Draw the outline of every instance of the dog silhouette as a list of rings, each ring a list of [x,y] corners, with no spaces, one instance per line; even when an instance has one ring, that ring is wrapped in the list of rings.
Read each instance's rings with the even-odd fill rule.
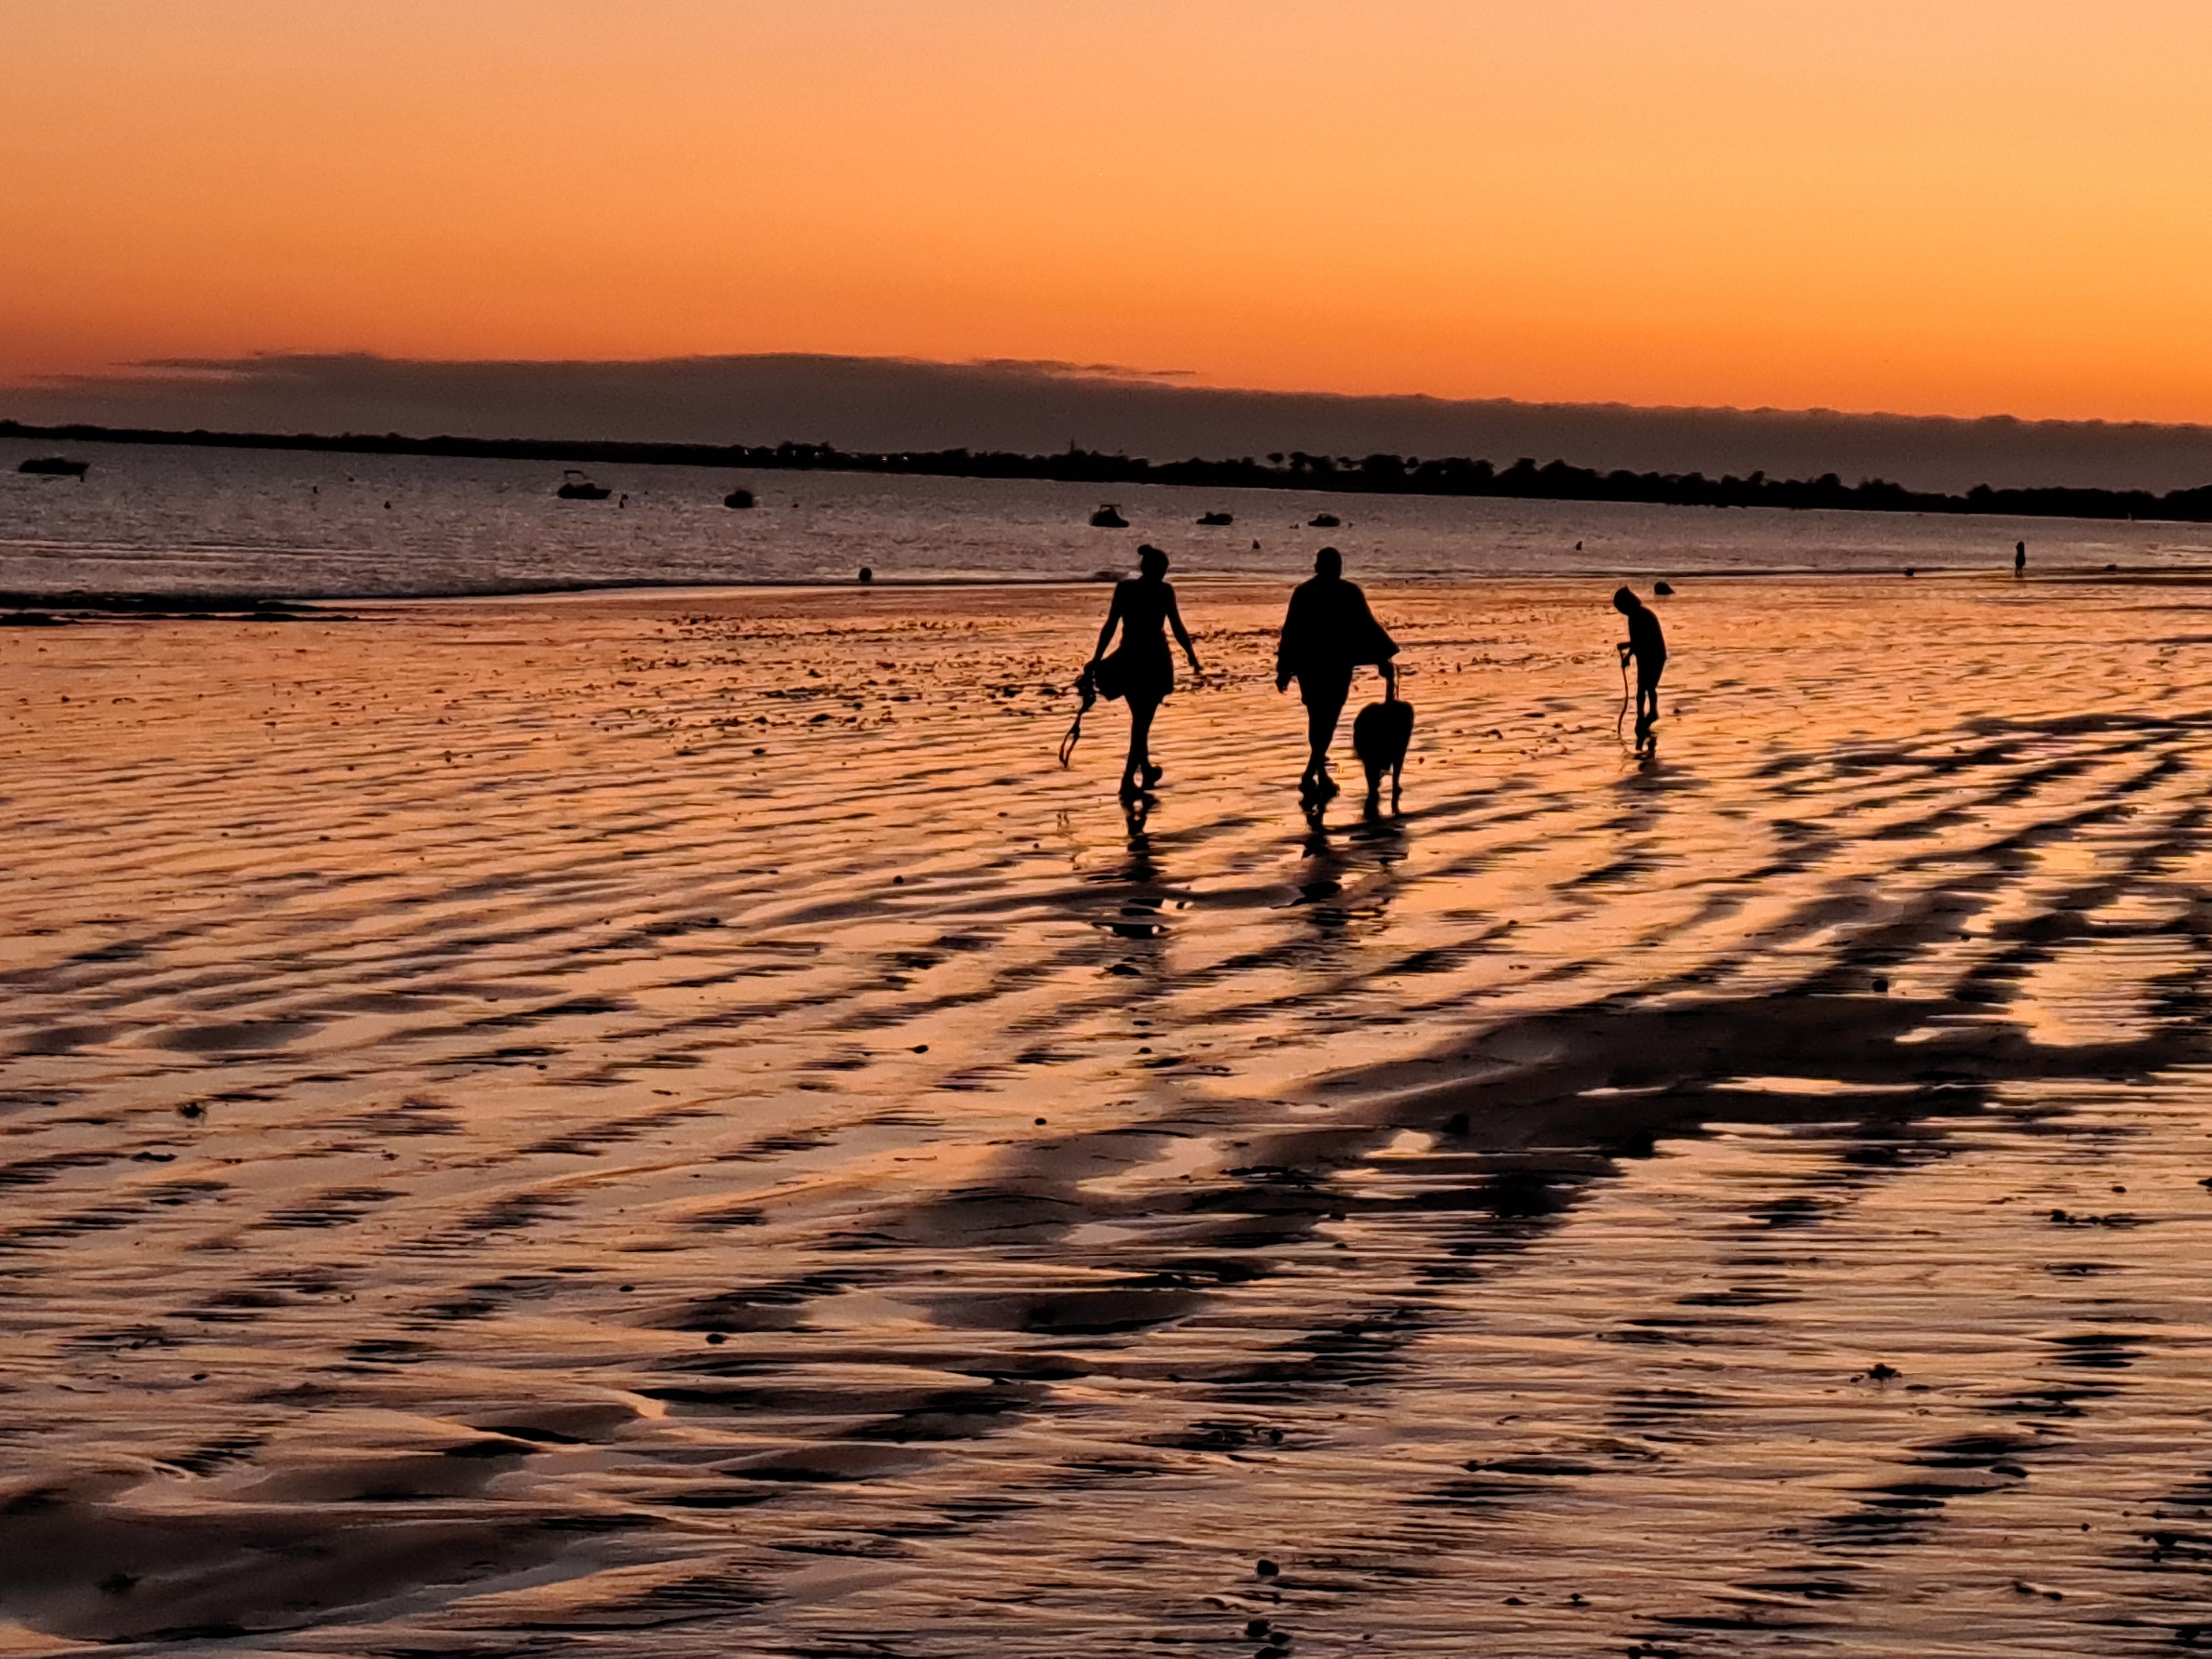
[[[1353,747],[1365,771],[1368,785],[1367,808],[1370,812],[1378,809],[1382,779],[1387,771],[1391,780],[1392,811],[1398,810],[1403,769],[1414,723],[1414,710],[1410,703],[1398,699],[1394,684],[1385,701],[1368,705],[1358,712],[1353,727]]]

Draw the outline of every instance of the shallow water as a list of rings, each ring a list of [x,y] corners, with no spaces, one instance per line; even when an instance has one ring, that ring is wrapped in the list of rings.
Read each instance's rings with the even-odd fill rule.
[[[0,632],[6,757],[0,1253],[0,1598],[14,1651],[118,1639],[296,1653],[1043,1655],[1188,1645],[1241,1654],[2118,1654],[2187,1649],[2212,1630],[2203,1264],[2212,1216],[2206,1005],[2212,852],[2203,777],[2212,698],[2193,590],[1903,581],[1711,585],[1669,603],[1670,704],[1654,763],[1615,742],[1603,599],[1559,583],[1378,592],[1421,715],[1402,815],[1297,814],[1297,711],[1264,677],[1272,602],[1194,583],[1182,597],[1219,684],[1171,700],[1158,734],[1169,782],[1141,823],[1110,799],[1120,711],[1099,710],[1069,772],[1049,764],[1093,618],[1079,590],[358,607],[342,623],[115,623]]]
[[[2027,540],[2038,570],[2116,562],[2134,569],[2203,562],[2212,547],[2203,526],[1709,509],[1279,491],[1107,487],[1131,526],[1118,532],[1088,527],[1101,487],[1042,483],[620,465],[591,469],[615,495],[598,503],[556,500],[562,469],[546,464],[89,444],[63,447],[93,466],[84,481],[21,476],[15,465],[52,444],[0,438],[0,592],[322,596],[465,594],[587,586],[847,580],[864,564],[885,580],[985,577],[1070,580],[1132,568],[1139,541],[1164,545],[1186,574],[1279,576],[1307,570],[1317,546],[1337,544],[1362,578],[1410,580],[1508,574],[1666,575],[1741,570],[1856,571],[2008,567],[2014,542]],[[730,511],[720,501],[738,483],[757,492],[754,509]],[[1199,514],[1231,511],[1232,527],[1200,528]],[[1309,526],[1320,512],[1343,520],[1333,530]]]

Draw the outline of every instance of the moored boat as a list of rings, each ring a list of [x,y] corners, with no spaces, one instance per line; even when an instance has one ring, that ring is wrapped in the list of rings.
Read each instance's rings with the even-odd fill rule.
[[[56,456],[28,458],[20,464],[17,471],[21,473],[52,477],[68,477],[82,478],[88,472],[89,463]]]
[[[1113,504],[1102,505],[1090,517],[1089,523],[1094,528],[1128,528],[1128,521],[1120,514],[1116,506]]]
[[[605,500],[611,493],[610,489],[595,483],[579,470],[568,469],[564,471],[562,484],[555,491],[558,499],[590,501]]]

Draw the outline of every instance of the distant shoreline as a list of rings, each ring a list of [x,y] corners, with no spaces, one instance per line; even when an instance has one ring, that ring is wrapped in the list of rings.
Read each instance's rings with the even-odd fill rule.
[[[865,583],[848,578],[733,580],[723,581],[623,580],[414,593],[248,594],[185,592],[147,593],[0,590],[0,626],[21,626],[26,617],[46,614],[125,619],[270,621],[346,620],[344,608],[406,608],[541,601],[699,599],[780,592],[811,595],[841,592],[859,599],[873,592],[902,591],[1097,589],[1113,579],[1103,573],[1088,576],[980,576],[878,578]],[[1794,568],[1673,570],[1668,579],[1677,583],[1722,586],[1741,581],[1859,585],[1869,581],[1913,582],[1923,587],[1954,580],[1983,580],[2014,592],[2010,570],[1997,566],[1918,566],[1911,576],[1893,568],[1823,571]],[[2191,586],[2212,585],[2212,564],[2150,568],[2074,565],[2039,570],[2032,585],[2045,586],[2083,583]],[[1384,578],[1367,584],[1375,592],[1504,586],[1578,586],[1618,580],[1601,571],[1466,574]],[[1283,577],[1226,574],[1180,577],[1185,587],[1281,587]]]
[[[1845,485],[1834,472],[1807,479],[1609,471],[1523,459],[1501,469],[1486,460],[1459,457],[1423,459],[1381,453],[1360,459],[1291,453],[1265,458],[1161,462],[1078,448],[1047,455],[956,450],[848,453],[828,445],[786,442],[773,446],[358,434],[276,434],[113,428],[80,423],[42,427],[0,419],[0,438],[60,443],[92,442],[509,460],[1038,480],[1100,486],[1159,485],[1687,506],[2191,523],[2212,522],[2212,483],[2163,493],[2056,486],[1999,489],[1980,484],[1961,494],[1917,491],[1877,478]]]

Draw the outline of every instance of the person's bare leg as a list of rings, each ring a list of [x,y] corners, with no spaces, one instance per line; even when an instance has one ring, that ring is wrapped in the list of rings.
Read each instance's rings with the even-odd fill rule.
[[[1637,731],[1639,737],[1648,735],[1653,728],[1659,715],[1658,696],[1659,681],[1656,676],[1646,679],[1639,676],[1637,690]]]
[[[1137,793],[1145,787],[1145,775],[1149,769],[1149,735],[1158,703],[1132,699],[1130,702],[1131,722],[1129,747],[1121,787],[1124,793]]]
[[[1328,755],[1341,712],[1342,700],[1314,702],[1308,705],[1310,757],[1301,787],[1334,793],[1334,784],[1328,769]]]

